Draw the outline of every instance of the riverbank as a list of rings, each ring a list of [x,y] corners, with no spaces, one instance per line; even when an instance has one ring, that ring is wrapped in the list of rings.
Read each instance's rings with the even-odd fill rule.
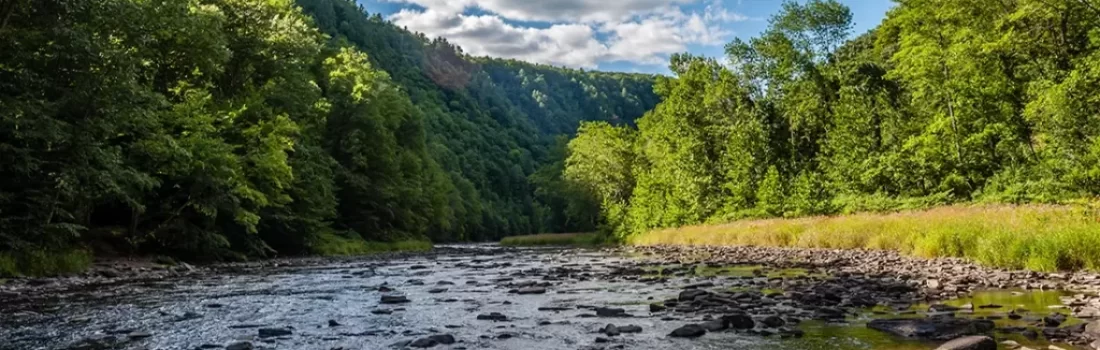
[[[47,277],[54,276],[85,277],[103,274],[106,268],[108,274],[114,274],[109,270],[122,271],[129,271],[131,267],[138,266],[149,269],[171,269],[180,263],[179,259],[165,255],[125,256],[95,256],[90,249],[77,248],[61,251],[34,251],[15,253],[0,253],[0,278],[25,277]],[[425,252],[433,249],[433,243],[426,240],[406,240],[390,242],[367,241],[328,234],[320,236],[309,249],[312,255],[301,258],[320,257],[349,257],[406,252]],[[284,261],[276,258],[257,258],[256,261]]]
[[[545,234],[528,235],[505,237],[499,243],[503,246],[510,246],[514,247],[529,246],[569,246],[588,247],[601,245],[606,243],[606,236],[598,233],[572,233],[550,234]]]
[[[953,206],[895,213],[870,213],[789,219],[744,220],[725,224],[703,225],[653,231],[628,238],[628,244],[644,246],[656,245],[717,246],[754,246],[847,249],[873,249],[892,250],[919,257],[955,257],[964,258],[989,266],[1014,269],[1025,268],[1038,271],[1081,270],[1100,271],[1100,216],[1095,206],[1050,206],[1044,205],[1000,206]]]

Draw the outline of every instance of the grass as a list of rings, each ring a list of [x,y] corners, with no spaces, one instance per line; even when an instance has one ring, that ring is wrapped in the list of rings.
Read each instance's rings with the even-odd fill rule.
[[[501,240],[500,244],[504,246],[591,246],[600,245],[605,242],[605,237],[597,233],[565,233],[561,234],[542,234],[518,236],[507,237]]]
[[[391,242],[375,242],[352,238],[345,237],[334,234],[323,234],[318,240],[312,248],[315,254],[327,256],[351,256],[366,255],[390,252],[419,251],[426,251],[432,249],[433,246],[431,242],[426,240],[407,240]]]
[[[1005,205],[977,205],[973,206],[950,206],[924,210],[893,213],[871,213],[790,219],[747,220],[724,224],[692,226],[673,229],[656,230],[628,238],[628,245],[670,245],[757,246],[852,249],[859,248],[895,250],[907,254],[923,257],[962,257],[985,265],[1007,268],[1024,268],[1041,271],[1086,269],[1100,272],[1100,216],[1095,206],[1042,205],[1009,206]]]
[[[37,250],[17,253],[11,252],[0,253],[0,277],[33,276],[50,276],[74,273],[85,270],[91,265],[93,258],[91,253],[82,249],[73,249],[75,250],[55,251]]]

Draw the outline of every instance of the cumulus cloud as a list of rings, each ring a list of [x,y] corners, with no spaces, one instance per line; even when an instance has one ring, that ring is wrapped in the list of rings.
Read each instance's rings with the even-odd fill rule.
[[[422,9],[404,9],[389,17],[397,24],[430,36],[441,36],[460,46],[469,54],[510,58],[571,67],[595,68],[600,62],[623,61],[642,64],[663,64],[669,54],[685,51],[688,45],[722,45],[733,34],[723,27],[730,22],[747,20],[744,16],[728,11],[714,0],[649,0],[401,0],[388,0],[419,5]]]

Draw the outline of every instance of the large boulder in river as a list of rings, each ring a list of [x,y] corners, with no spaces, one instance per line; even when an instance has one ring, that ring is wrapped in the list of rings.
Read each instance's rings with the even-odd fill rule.
[[[873,320],[866,325],[870,328],[904,337],[932,340],[948,340],[970,335],[982,335],[990,332],[996,327],[991,320],[974,320],[950,318],[927,318],[925,319],[887,319]]]
[[[964,336],[966,337],[957,338],[941,345],[935,350],[997,350],[997,344],[991,337],[985,336]]]

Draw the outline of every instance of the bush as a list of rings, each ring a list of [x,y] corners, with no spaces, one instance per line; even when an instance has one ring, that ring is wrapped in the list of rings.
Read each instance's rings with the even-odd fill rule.
[[[311,250],[315,254],[327,256],[349,256],[366,255],[389,252],[418,251],[426,251],[431,250],[433,246],[431,242],[426,240],[406,240],[390,242],[378,242],[366,241],[359,238],[353,238],[331,233],[326,233],[320,235],[314,243]]]
[[[609,243],[610,239],[606,236],[598,233],[566,233],[564,234],[543,234],[507,237],[501,240],[500,244],[506,246],[594,246]]]
[[[85,270],[92,262],[92,254],[86,250],[74,249],[75,250],[57,251],[38,250],[19,252],[10,252],[0,253],[0,277],[31,276],[50,276],[76,273]]]

